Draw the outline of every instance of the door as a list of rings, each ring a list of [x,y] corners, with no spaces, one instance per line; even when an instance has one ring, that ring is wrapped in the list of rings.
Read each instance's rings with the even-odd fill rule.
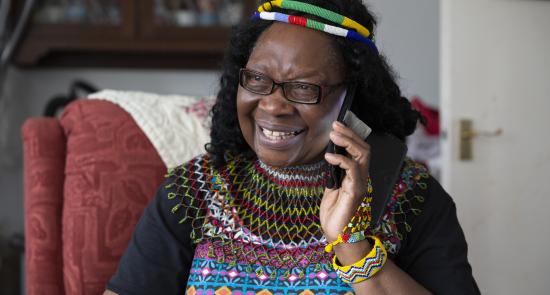
[[[442,123],[446,136],[442,143],[443,155],[442,183],[457,202],[458,213],[469,244],[469,257],[476,278],[483,294],[549,294],[550,286],[550,66],[550,1],[506,0],[442,0],[441,11],[441,95]],[[459,160],[459,123],[460,119],[471,119],[476,130],[490,132],[502,127],[503,133],[498,136],[478,136],[473,139],[472,161]]]

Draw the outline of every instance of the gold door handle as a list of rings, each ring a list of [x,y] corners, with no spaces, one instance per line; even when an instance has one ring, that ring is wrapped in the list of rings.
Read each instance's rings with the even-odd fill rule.
[[[493,131],[479,131],[475,130],[465,131],[461,133],[461,138],[466,139],[472,139],[478,137],[495,137],[500,136],[503,132],[502,128],[499,128]]]
[[[473,156],[472,147],[472,141],[474,138],[485,137],[496,137],[501,136],[503,132],[502,128],[499,128],[493,131],[479,131],[474,129],[472,120],[466,119],[462,119],[460,122],[460,160],[466,161],[467,160],[472,160]]]

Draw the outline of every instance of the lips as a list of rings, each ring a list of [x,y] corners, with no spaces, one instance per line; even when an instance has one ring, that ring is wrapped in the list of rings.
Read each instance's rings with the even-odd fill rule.
[[[306,129],[302,128],[269,124],[265,124],[258,123],[256,129],[258,138],[261,144],[269,148],[276,149],[282,149],[291,147],[298,142],[302,135]]]
[[[260,127],[261,130],[266,137],[272,140],[284,140],[292,137],[297,135],[302,132],[300,131],[284,132],[271,130],[264,128]]]

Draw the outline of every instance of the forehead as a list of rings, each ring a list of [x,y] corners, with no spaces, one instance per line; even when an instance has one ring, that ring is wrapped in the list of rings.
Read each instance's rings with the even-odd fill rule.
[[[250,56],[247,67],[262,71],[270,71],[283,77],[273,77],[279,79],[291,79],[293,75],[306,75],[311,72],[324,77],[327,81],[340,80],[343,70],[343,61],[340,53],[331,35],[311,29],[293,25],[275,22],[260,36]]]

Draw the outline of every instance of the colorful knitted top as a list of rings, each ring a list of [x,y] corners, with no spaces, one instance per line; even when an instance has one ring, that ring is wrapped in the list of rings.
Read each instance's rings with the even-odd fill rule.
[[[338,278],[329,263],[331,256],[323,251],[327,243],[321,231],[319,216],[319,207],[328,176],[328,165],[324,161],[309,165],[278,169],[270,167],[258,160],[250,161],[237,157],[229,157],[224,169],[214,169],[208,156],[201,156],[169,173],[176,180],[166,186],[176,190],[167,197],[180,200],[171,213],[182,216],[181,221],[193,223],[192,235],[197,246],[187,286],[187,294],[233,293],[240,294],[256,293],[267,294],[311,294],[315,293],[340,294],[352,291],[351,287]],[[408,211],[419,215],[422,196],[406,194],[417,186],[425,187],[428,176],[424,167],[407,161],[381,226],[372,231],[381,237],[390,253],[394,255],[399,251],[400,241],[410,227],[405,216]]]
[[[214,168],[212,159],[207,155],[202,155],[169,172],[168,178],[138,224],[133,239],[107,289],[123,294],[172,293],[205,294],[340,294],[353,293],[352,287],[338,279],[330,264],[330,255],[323,251],[327,243],[321,231],[319,219],[319,207],[328,173],[326,162],[281,169],[270,167],[257,160],[253,161],[238,157],[228,157],[226,165],[219,169]],[[438,291],[453,285],[443,281],[467,281],[472,285],[471,271],[465,257],[466,247],[454,210],[438,220],[445,226],[434,232],[438,227],[428,223],[435,215],[429,212],[428,220],[422,220],[426,204],[426,195],[433,180],[423,166],[407,160],[379,225],[370,231],[382,240],[392,260],[400,267],[429,289]],[[437,196],[442,201],[432,202],[436,208],[448,211],[452,202],[450,198]],[[434,246],[443,243],[451,248],[441,248],[442,253]],[[450,260],[440,259],[449,253],[454,253]],[[427,238],[436,235],[438,240]],[[418,224],[422,230],[414,230]]]

